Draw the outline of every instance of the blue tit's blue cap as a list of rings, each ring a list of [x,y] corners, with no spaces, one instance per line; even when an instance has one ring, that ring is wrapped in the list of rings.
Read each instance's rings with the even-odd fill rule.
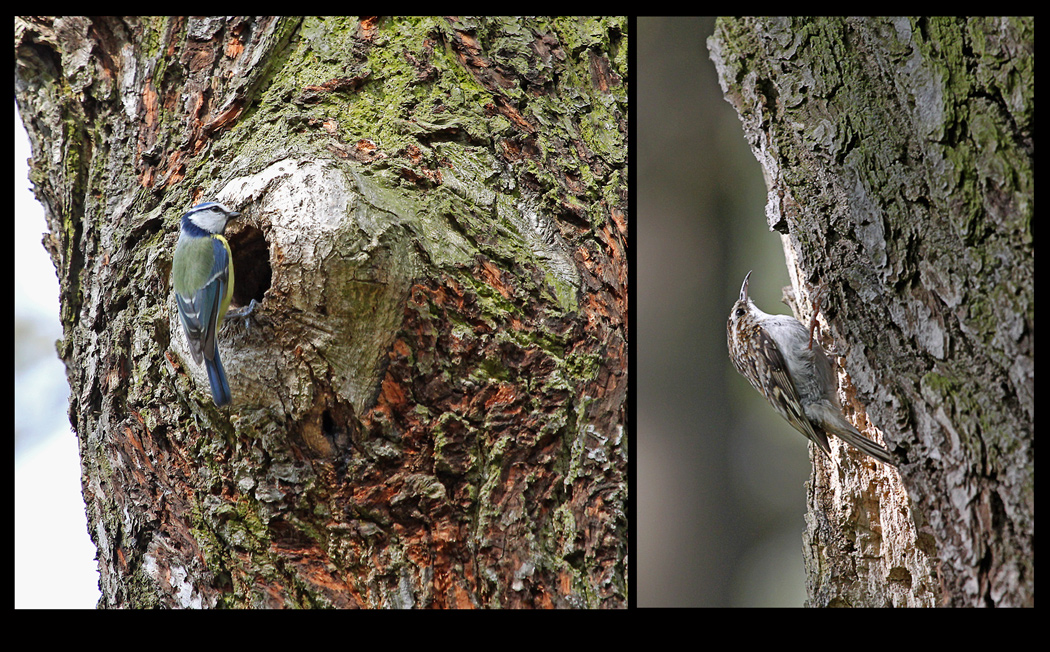
[[[191,208],[186,214],[188,214],[212,208],[217,208],[224,213],[232,217],[239,217],[241,213],[231,210],[221,203],[212,201],[200,203]]]

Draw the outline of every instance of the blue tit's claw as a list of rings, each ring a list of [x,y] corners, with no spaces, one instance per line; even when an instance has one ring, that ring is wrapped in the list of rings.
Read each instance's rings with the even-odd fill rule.
[[[250,323],[249,316],[253,313],[258,303],[255,299],[252,299],[247,306],[230,309],[226,314],[224,320],[237,319],[243,319],[245,329],[249,331]]]

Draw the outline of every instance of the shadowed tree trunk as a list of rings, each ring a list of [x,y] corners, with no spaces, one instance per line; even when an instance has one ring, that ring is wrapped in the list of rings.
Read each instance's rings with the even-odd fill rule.
[[[708,44],[727,100],[738,110],[747,137],[767,176],[767,221],[782,234],[793,284],[789,297],[802,321],[809,322],[815,296],[828,344],[842,354],[844,398],[855,424],[880,437],[901,459],[900,473],[846,453],[832,463],[816,456],[804,546],[811,606],[873,605],[1034,606],[1034,21],[1029,18],[848,19],[722,18]]]
[[[71,18],[16,19],[16,99],[34,149],[30,175],[52,230],[45,242],[60,275],[64,358],[71,389],[70,418],[79,438],[90,533],[98,548],[103,607],[623,607],[627,599],[626,454],[627,314],[627,28],[625,19],[313,18]],[[236,272],[234,307],[259,302],[250,318],[226,321],[218,343],[234,397],[230,409],[214,408],[203,372],[188,355],[168,280],[179,218],[193,203],[218,200],[243,214],[227,230]]]

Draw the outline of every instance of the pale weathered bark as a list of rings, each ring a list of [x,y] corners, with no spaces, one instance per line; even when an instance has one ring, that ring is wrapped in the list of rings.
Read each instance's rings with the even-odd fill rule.
[[[727,100],[736,108],[769,184],[767,215],[770,227],[782,233],[800,316],[808,320],[814,294],[820,294],[822,322],[848,376],[843,389],[859,426],[871,424],[902,460],[900,474],[850,455],[814,464],[805,544],[810,605],[901,605],[1018,606],[1034,605],[1034,21],[1029,18],[745,18],[720,20],[709,45]]]
[[[52,229],[48,245],[61,280],[64,361],[72,390],[70,418],[80,438],[85,502],[99,558],[103,607],[348,607],[625,606],[627,598],[627,498],[626,21],[622,19],[310,18],[66,18],[16,19],[16,99],[33,146],[32,179]],[[228,231],[237,275],[236,305],[260,301],[253,317],[225,324],[220,346],[235,398],[231,410],[216,410],[178,330],[168,277],[179,217],[191,204],[216,198],[244,214]]]

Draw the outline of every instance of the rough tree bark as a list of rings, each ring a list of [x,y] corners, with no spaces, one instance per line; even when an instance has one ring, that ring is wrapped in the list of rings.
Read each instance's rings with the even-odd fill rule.
[[[897,605],[1028,606],[1034,604],[1034,25],[1031,18],[859,19],[747,18],[720,20],[709,46],[727,100],[736,108],[768,182],[767,220],[783,237],[798,315],[808,320],[815,291],[820,292],[823,325],[848,375],[843,387],[859,426],[870,425],[902,459],[900,473],[847,456],[834,466],[818,460],[812,478],[805,551],[810,605]]]
[[[80,440],[84,495],[101,573],[102,607],[347,607],[626,606],[627,595],[626,450],[627,312],[626,21],[622,19],[73,18],[16,19],[16,101],[33,145],[32,180],[52,230],[46,242],[60,276],[64,359],[72,392],[69,416]],[[234,396],[232,410],[216,410],[175,320],[168,272],[180,214],[193,203],[216,198],[244,214],[228,231],[237,274],[235,305],[261,301],[252,319],[226,323],[219,342]]]

